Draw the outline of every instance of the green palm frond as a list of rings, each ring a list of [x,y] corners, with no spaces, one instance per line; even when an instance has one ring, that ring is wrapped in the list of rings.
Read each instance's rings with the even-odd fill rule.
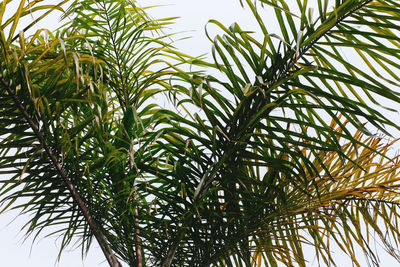
[[[181,75],[190,85],[177,85],[178,107],[185,115],[170,114],[164,130],[166,141],[159,143],[165,153],[160,158],[160,162],[169,162],[173,171],[164,177],[157,177],[155,181],[165,180],[165,188],[155,187],[153,193],[164,202],[158,209],[165,209],[164,213],[172,215],[168,224],[177,241],[172,241],[160,249],[166,259],[164,265],[175,254],[173,264],[179,266],[230,262],[232,253],[239,256],[244,265],[250,265],[250,233],[258,231],[268,232],[271,237],[297,236],[298,229],[307,227],[306,221],[300,221],[288,230],[266,229],[256,223],[262,221],[257,215],[278,219],[281,213],[295,203],[290,192],[301,192],[306,199],[322,205],[324,189],[317,179],[335,180],[335,175],[325,159],[326,152],[335,154],[342,164],[346,162],[363,171],[358,155],[363,148],[375,153],[377,149],[354,135],[354,128],[371,135],[364,122],[385,133],[387,126],[398,127],[378,111],[377,96],[399,102],[397,77],[392,75],[398,71],[397,47],[399,43],[390,31],[397,28],[396,20],[400,15],[391,3],[380,1],[335,1],[333,9],[328,10],[320,0],[317,5],[320,14],[316,21],[310,20],[307,2],[298,1],[292,11],[285,1],[261,1],[274,9],[282,34],[269,33],[260,13],[250,0],[246,2],[259,23],[264,39],[258,40],[235,23],[228,28],[216,21],[209,21],[222,29],[223,35],[214,38],[212,52],[216,67],[225,77]],[[301,265],[305,264],[302,258],[301,240],[294,238],[284,243],[267,243],[266,261],[273,265],[278,259],[291,266],[290,256],[295,255],[294,261]],[[384,66],[383,58],[390,62],[385,74],[370,67],[375,65]],[[355,66],[345,58],[346,54],[360,56],[361,62]],[[377,32],[388,32],[386,41],[376,41]],[[371,200],[380,198],[372,195],[361,200],[367,207]],[[355,156],[342,148],[344,144],[354,147]],[[264,191],[253,193],[252,187],[263,187]],[[384,15],[376,15],[377,6]],[[300,209],[296,218],[307,211]],[[274,247],[283,254],[272,253]],[[204,255],[208,255],[209,261],[204,263]],[[251,205],[260,201],[260,208]],[[353,220],[347,213],[343,218]],[[397,196],[396,191],[390,191],[393,197]],[[329,249],[325,256],[330,259]],[[346,247],[348,254],[353,250]],[[334,128],[326,121],[332,121]]]
[[[86,57],[78,58],[77,53],[67,46],[80,36],[56,37],[46,30],[38,30],[30,37],[25,37],[23,31],[15,38],[13,38],[20,17],[32,15],[35,11],[61,9],[66,0],[57,5],[34,5],[38,2],[21,1],[16,14],[2,25],[2,54],[1,96],[5,100],[1,103],[2,117],[2,129],[10,129],[4,132],[2,140],[2,163],[1,168],[8,177],[2,181],[1,197],[6,208],[18,199],[29,198],[28,202],[14,206],[33,216],[26,225],[28,234],[37,231],[36,237],[46,226],[63,225],[62,231],[64,235],[61,245],[61,249],[71,242],[73,236],[78,235],[82,236],[82,245],[89,246],[93,234],[105,252],[109,263],[118,262],[98,224],[88,208],[90,198],[82,187],[85,181],[82,177],[83,163],[71,160],[80,152],[78,148],[78,138],[89,130],[91,121],[85,119],[94,115],[80,113],[80,103],[89,104],[93,99],[84,98],[84,94],[88,92],[88,88],[82,88],[79,84],[85,84],[88,80],[79,71],[85,68]],[[8,3],[2,2],[2,12],[6,9]],[[49,13],[45,11],[33,24]],[[11,29],[6,31],[10,21],[12,21]],[[4,37],[7,31],[9,37]],[[93,60],[95,65],[97,60]]]
[[[140,174],[135,162],[134,150],[151,129],[152,120],[157,117],[155,105],[143,105],[146,100],[160,90],[153,85],[162,82],[163,76],[169,73],[163,66],[159,72],[153,65],[162,64],[161,51],[166,45],[161,40],[142,36],[145,31],[161,26],[155,22],[150,26],[142,19],[143,13],[139,8],[123,10],[127,12],[124,16],[119,16],[114,4],[101,1],[81,1],[70,6],[71,10],[67,15],[76,16],[71,26],[54,35],[46,30],[39,30],[30,37],[25,37],[22,30],[16,42],[2,42],[2,71],[1,84],[3,101],[1,105],[2,115],[2,169],[7,178],[3,179],[1,192],[4,209],[9,208],[18,198],[32,198],[27,203],[13,206],[33,215],[26,227],[29,234],[34,231],[38,234],[47,226],[61,225],[62,229],[56,230],[54,234],[64,233],[61,248],[69,244],[73,237],[80,236],[83,248],[89,248],[93,234],[97,238],[110,263],[119,264],[111,248],[124,260],[133,264],[137,259],[134,252],[137,235],[131,232],[138,224],[129,222],[137,202],[127,202],[126,197],[134,199],[138,197],[132,194],[131,186]],[[89,17],[85,17],[98,3],[110,10],[105,18],[102,10],[95,11],[100,17],[92,16],[92,21],[101,24],[101,20],[110,27],[105,30],[102,36],[93,37],[93,28],[80,24],[82,18],[86,18],[85,22],[90,24]],[[26,15],[40,9],[30,3],[21,2],[19,13]],[[114,44],[110,47],[105,39],[110,31],[118,37],[118,48]],[[141,160],[147,161],[152,152],[143,145]],[[11,40],[14,33],[12,29],[4,40]],[[122,237],[127,246],[121,247],[117,244]],[[112,32],[127,26],[124,31]],[[10,19],[17,24],[17,18]],[[122,215],[122,220],[114,217]],[[11,22],[6,22],[3,29]],[[3,3],[3,11],[7,3]]]

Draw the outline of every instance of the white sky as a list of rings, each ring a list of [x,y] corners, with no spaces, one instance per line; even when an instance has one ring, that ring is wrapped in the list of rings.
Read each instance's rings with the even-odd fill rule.
[[[167,5],[150,10],[150,14],[157,18],[162,17],[169,17],[182,16],[174,25],[170,26],[172,32],[185,32],[177,36],[192,36],[191,39],[181,41],[176,45],[184,52],[193,55],[198,55],[210,52],[211,45],[204,33],[204,27],[209,19],[216,19],[228,27],[234,22],[238,22],[243,29],[257,29],[255,21],[248,10],[243,10],[240,5],[238,0],[168,0],[146,1],[142,0],[138,2],[144,5]],[[60,262],[57,263],[58,248],[56,238],[42,238],[35,242],[30,253],[31,247],[32,239],[22,242],[24,237],[23,233],[19,231],[22,226],[26,222],[23,216],[10,223],[17,213],[9,212],[4,214],[0,215],[0,266],[6,266],[21,267],[25,266],[38,267],[57,266],[62,267],[95,266],[108,266],[103,255],[97,245],[93,245],[91,250],[83,262],[81,258],[80,249],[69,251],[65,251],[62,255]],[[338,266],[352,266],[350,260],[338,251],[337,262]],[[396,262],[390,257],[385,255],[382,251],[381,266],[397,266]],[[57,21],[55,17],[54,19],[48,19],[38,27],[54,27]],[[308,253],[310,255],[309,260],[313,261],[313,250]],[[310,262],[309,266],[319,266]],[[210,27],[211,37],[213,32],[212,27]],[[270,28],[275,27],[271,23]]]

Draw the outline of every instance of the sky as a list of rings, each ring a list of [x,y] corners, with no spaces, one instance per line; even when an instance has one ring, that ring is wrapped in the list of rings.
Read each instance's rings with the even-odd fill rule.
[[[175,37],[180,38],[191,36],[192,38],[179,41],[175,44],[181,51],[193,55],[198,55],[210,52],[211,45],[204,33],[205,26],[210,19],[216,19],[226,26],[230,26],[233,22],[238,22],[243,29],[257,29],[256,22],[249,14],[249,10],[244,10],[240,5],[239,0],[191,0],[147,1],[141,0],[139,4],[156,5],[164,5],[150,10],[149,13],[156,18],[181,16],[175,24],[170,26],[166,31],[175,32],[182,32]],[[24,234],[20,230],[26,220],[27,217],[21,216],[13,220],[17,213],[15,212],[7,212],[0,215],[0,252],[1,266],[24,267],[22,266],[41,267],[47,267],[56,266],[63,267],[96,266],[108,266],[97,244],[94,244],[88,255],[82,260],[80,249],[73,249],[63,253],[59,262],[57,262],[57,258],[59,247],[59,242],[54,237],[44,238],[42,234],[32,247],[32,237],[24,241]],[[350,260],[344,255],[338,251],[338,266],[351,266]],[[57,17],[52,17],[36,27],[53,28],[57,22]],[[382,266],[395,266],[396,262],[388,256],[382,256],[381,260]],[[212,37],[215,33],[215,28],[208,24],[208,29]],[[310,266],[318,266],[315,262],[312,264],[313,256],[311,250],[308,254],[311,261]],[[277,27],[273,23],[269,27]]]

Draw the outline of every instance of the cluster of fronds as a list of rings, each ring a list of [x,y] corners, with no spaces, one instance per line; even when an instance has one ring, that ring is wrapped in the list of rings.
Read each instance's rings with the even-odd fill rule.
[[[120,266],[120,260],[132,266],[276,266],[280,262],[288,266],[307,266],[303,251],[308,245],[314,246],[318,261],[329,265],[335,262],[330,244],[337,244],[358,266],[360,260],[354,249],[360,247],[373,265],[379,266],[379,259],[370,247],[372,234],[378,235],[390,254],[397,258],[396,247],[400,234],[398,229],[400,196],[399,158],[388,153],[395,143],[370,135],[371,128],[388,135],[387,127],[400,128],[377,110],[380,98],[399,103],[400,40],[399,36],[400,2],[387,0],[315,1],[316,20],[307,1],[260,0],[256,3],[245,1],[259,25],[263,37],[259,40],[236,24],[226,27],[216,21],[209,21],[221,28],[222,35],[215,37],[212,48],[213,64],[182,54],[169,44],[170,36],[164,36],[162,29],[171,19],[152,20],[133,0],[98,0],[62,1],[56,6],[21,0],[13,17],[4,18],[5,12],[12,1],[2,1],[0,9],[0,132],[0,201],[3,211],[14,207],[31,215],[26,225],[28,233],[39,234],[47,226],[58,226],[57,234],[62,234],[62,248],[78,237],[85,252],[95,236],[111,266]],[[43,29],[33,31],[32,26],[57,9],[68,22],[54,33]],[[219,70],[223,78],[180,70],[190,64]],[[274,12],[281,32],[271,33],[260,4]],[[26,15],[37,19],[23,29],[19,27],[19,22]],[[358,59],[357,65],[347,60],[346,54]]]

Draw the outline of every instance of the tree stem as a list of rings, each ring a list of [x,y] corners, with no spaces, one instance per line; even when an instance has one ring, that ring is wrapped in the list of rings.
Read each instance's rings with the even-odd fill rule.
[[[139,227],[138,222],[138,211],[136,207],[135,210],[135,217],[134,219],[136,228],[135,231],[135,239],[136,243],[135,247],[136,247],[137,266],[138,267],[142,267],[143,262],[142,251],[141,240]]]

